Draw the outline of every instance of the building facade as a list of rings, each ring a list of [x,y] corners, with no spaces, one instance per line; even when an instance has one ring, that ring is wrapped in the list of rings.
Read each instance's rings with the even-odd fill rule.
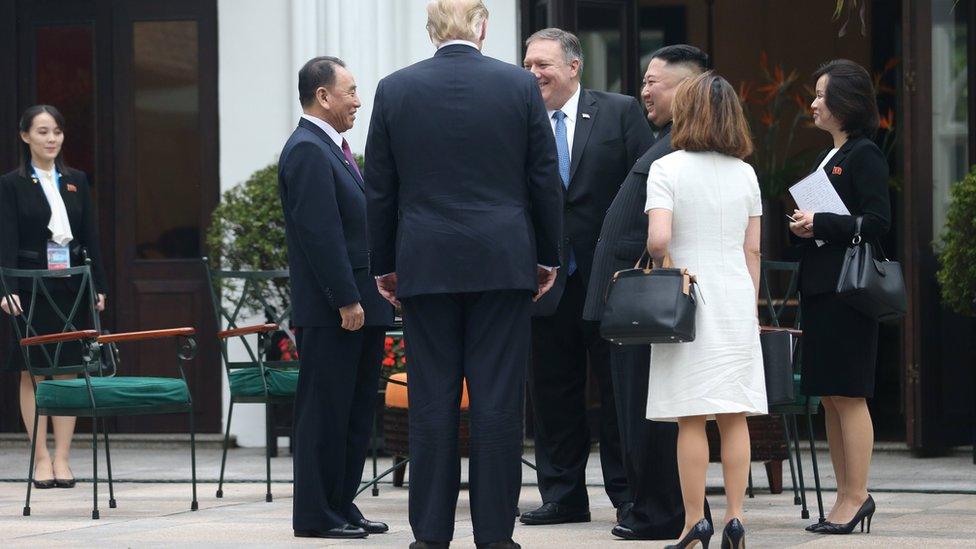
[[[198,427],[219,433],[226,413],[226,383],[212,335],[216,329],[200,258],[205,252],[203,233],[223,191],[245,180],[253,172],[272,163],[300,114],[295,87],[297,69],[310,57],[328,54],[343,58],[356,77],[363,105],[348,138],[354,151],[363,151],[375,85],[384,75],[433,54],[425,29],[424,0],[0,0],[0,171],[16,166],[16,119],[25,107],[40,102],[56,104],[69,119],[65,155],[94,181],[101,237],[112,289],[105,325],[115,331],[192,324],[201,330],[199,355],[189,372],[198,407]],[[747,94],[795,72],[801,95],[817,65],[836,56],[856,60],[876,74],[893,177],[891,195],[896,219],[885,246],[905,266],[912,312],[902,325],[883,328],[877,396],[872,403],[881,436],[933,454],[973,440],[976,333],[973,320],[953,316],[940,305],[935,277],[937,258],[933,246],[944,224],[948,189],[976,160],[976,5],[952,0],[867,0],[864,13],[846,9],[834,20],[835,1],[789,2],[774,0],[486,0],[491,12],[485,54],[519,64],[524,37],[541,28],[554,25],[578,33],[585,49],[584,86],[636,95],[650,52],[664,44],[691,43],[710,53],[714,68]],[[125,349],[125,372],[137,375],[168,374],[167,348],[148,343]],[[264,415],[259,406],[243,406],[235,413],[234,431],[243,444],[263,445]],[[0,431],[20,431],[14,377],[5,377],[0,385]],[[801,125],[784,155],[802,163],[804,155],[827,145],[823,134]],[[125,432],[177,432],[186,427],[165,418],[120,419],[114,429]],[[782,247],[769,216],[766,256],[777,257]],[[787,208],[784,200],[771,195],[767,207]]]

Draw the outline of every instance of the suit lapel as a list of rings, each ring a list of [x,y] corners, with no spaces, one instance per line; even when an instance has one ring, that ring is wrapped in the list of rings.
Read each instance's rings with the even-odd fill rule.
[[[573,178],[580,162],[581,157],[591,131],[598,109],[596,100],[587,90],[583,89],[580,97],[576,121],[573,147],[571,153],[570,180],[569,190],[573,188]]]
[[[359,188],[364,191],[364,183],[349,164],[340,148],[325,131],[315,124],[303,118],[299,119],[299,126],[309,130],[322,140],[337,158],[342,165],[344,165],[347,171],[356,183]]]
[[[827,171],[828,177],[832,175],[833,168],[839,165],[846,157],[849,152],[852,148],[856,139],[849,139],[831,158],[823,168]],[[822,163],[822,158],[820,160]]]
[[[358,174],[346,159],[342,151],[331,139],[327,139],[327,144],[332,152],[345,167],[347,171],[354,180],[360,189],[364,191],[364,183]]]

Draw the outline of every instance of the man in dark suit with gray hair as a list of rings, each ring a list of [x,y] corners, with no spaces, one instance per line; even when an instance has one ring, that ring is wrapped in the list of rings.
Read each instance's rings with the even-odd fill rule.
[[[436,0],[428,3],[428,33],[438,49],[433,57],[386,76],[377,87],[366,150],[367,209],[373,270],[381,293],[393,303],[402,302],[408,363],[410,471],[409,516],[415,540],[411,548],[447,547],[453,536],[460,477],[458,434],[462,381],[467,380],[471,441],[469,476],[474,540],[478,547],[511,548],[517,502],[521,490],[522,410],[526,361],[530,349],[530,303],[552,285],[559,262],[562,197],[553,138],[540,92],[529,72],[481,54],[489,14],[481,0]]]
[[[591,443],[587,414],[586,390],[588,369],[598,381],[600,398],[599,449],[605,491],[621,517],[633,500],[624,469],[611,380],[609,343],[599,336],[596,323],[582,318],[592,259],[603,218],[620,185],[633,163],[652,144],[651,130],[638,102],[633,97],[586,89],[579,85],[584,54],[577,36],[556,27],[538,31],[527,39],[523,66],[534,74],[547,108],[555,139],[564,193],[563,265],[553,289],[538,302],[532,324],[533,349],[528,381],[535,419],[535,450],[539,488],[544,505],[523,514],[519,519],[528,526],[590,521],[586,469]]]

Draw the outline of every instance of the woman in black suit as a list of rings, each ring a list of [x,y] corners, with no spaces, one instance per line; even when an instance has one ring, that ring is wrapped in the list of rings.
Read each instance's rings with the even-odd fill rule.
[[[887,161],[871,138],[880,123],[871,78],[864,68],[849,60],[833,60],[816,71],[816,96],[812,104],[814,123],[833,137],[833,148],[820,155],[816,169],[823,169],[851,215],[795,210],[790,228],[799,243],[801,258],[800,274],[801,308],[804,328],[802,394],[821,396],[825,411],[827,436],[838,488],[836,500],[825,523],[808,526],[807,531],[836,534],[850,533],[858,523],[868,522],[868,532],[876,504],[866,490],[874,439],[873,426],[865,398],[873,397],[879,322],[850,307],[836,295],[835,291],[845,253],[855,234],[856,217],[862,216],[861,235],[866,242],[875,242],[889,230],[890,221]]]
[[[44,104],[27,108],[21,119],[19,127],[22,142],[19,168],[0,177],[0,265],[10,268],[48,269],[48,244],[67,247],[71,266],[82,265],[84,250],[92,261],[97,311],[104,310],[106,287],[88,183],[84,174],[65,165],[62,155],[64,119],[56,108]],[[34,483],[37,488],[72,487],[76,484],[69,465],[70,446],[75,424],[75,417],[51,417],[56,447],[53,460],[47,449],[47,417],[41,415],[38,419]],[[29,437],[32,432],[35,413],[34,384],[44,378],[32,380],[18,348],[2,368],[9,370],[21,370],[20,403],[22,417]],[[31,327],[39,334],[62,332],[65,324],[43,298],[38,298]],[[52,297],[65,315],[70,311],[80,280],[74,278],[47,282]],[[0,307],[5,313],[16,315],[29,309],[30,290],[18,291],[18,281],[8,279],[6,283],[12,294],[8,299],[0,299]],[[80,364],[81,345],[75,344],[62,347],[61,364]],[[90,318],[83,310],[76,315],[76,328],[90,327]],[[59,379],[76,377],[76,375],[55,376]]]

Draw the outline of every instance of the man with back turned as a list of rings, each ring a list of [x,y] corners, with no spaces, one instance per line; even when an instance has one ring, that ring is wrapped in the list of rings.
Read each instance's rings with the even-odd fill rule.
[[[561,229],[562,189],[557,170],[555,145],[542,98],[531,73],[481,54],[489,14],[481,0],[435,0],[428,3],[428,33],[438,49],[433,57],[384,77],[376,91],[366,150],[367,209],[373,270],[381,293],[392,302],[402,302],[408,362],[410,473],[409,516],[415,540],[411,548],[447,547],[453,537],[460,476],[458,433],[462,380],[466,378],[470,405],[470,499],[475,542],[478,547],[518,548],[512,538],[521,477],[523,387],[530,340],[530,308],[533,298],[551,287],[558,266]]]

